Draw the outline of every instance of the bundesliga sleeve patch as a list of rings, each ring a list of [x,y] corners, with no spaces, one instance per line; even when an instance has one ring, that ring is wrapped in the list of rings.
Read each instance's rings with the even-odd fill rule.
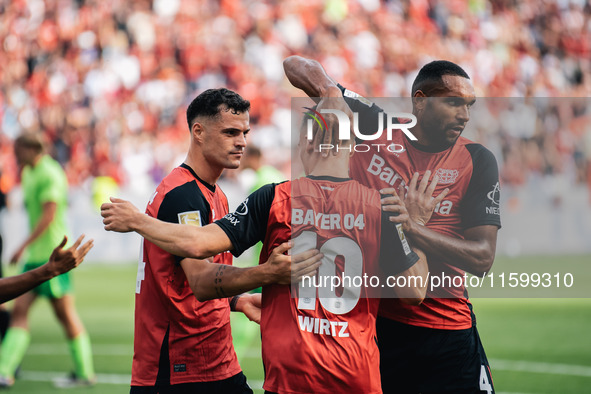
[[[200,213],[199,209],[195,211],[190,211],[179,213],[178,214],[178,219],[180,224],[186,224],[195,226],[200,227],[202,226]]]

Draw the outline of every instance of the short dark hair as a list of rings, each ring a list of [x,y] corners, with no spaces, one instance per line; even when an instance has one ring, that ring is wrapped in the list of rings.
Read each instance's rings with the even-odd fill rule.
[[[186,112],[188,126],[190,130],[194,121],[199,116],[203,116],[211,118],[219,117],[222,110],[230,110],[234,113],[241,113],[249,111],[250,107],[250,102],[244,99],[237,93],[225,88],[208,89],[197,96],[189,105]]]
[[[15,139],[14,144],[16,146],[32,149],[36,152],[40,153],[44,150],[45,144],[44,137],[38,132],[25,132],[20,135]]]
[[[470,79],[469,75],[458,65],[452,62],[444,60],[437,60],[429,63],[422,67],[414,81],[412,87],[412,95],[413,97],[417,90],[423,91],[426,95],[441,88],[442,76],[447,75],[458,76]]]

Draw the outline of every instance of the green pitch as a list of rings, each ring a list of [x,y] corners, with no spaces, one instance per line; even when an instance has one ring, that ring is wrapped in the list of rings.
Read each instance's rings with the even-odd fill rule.
[[[495,386],[498,393],[574,393],[591,392],[591,341],[588,333],[591,326],[591,299],[473,299],[478,321],[478,327],[492,367]],[[92,339],[95,363],[99,382],[94,388],[66,390],[69,393],[128,393],[131,368],[133,329],[133,305],[137,265],[121,265],[85,264],[74,272],[78,309]],[[31,316],[32,342],[22,365],[21,377],[9,393],[56,393],[50,379],[68,373],[73,368],[62,332],[44,300],[39,300],[33,309]],[[253,387],[260,387],[263,379],[257,327],[242,319],[235,319],[236,327],[240,323],[241,330],[235,330],[235,339],[240,360],[246,374]],[[568,258],[591,260],[589,256]]]

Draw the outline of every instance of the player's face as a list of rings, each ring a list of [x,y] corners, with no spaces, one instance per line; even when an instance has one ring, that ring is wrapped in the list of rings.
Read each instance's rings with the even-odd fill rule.
[[[437,97],[429,97],[419,119],[423,131],[426,138],[426,144],[430,146],[445,148],[453,145],[463,131],[470,118],[470,109],[475,101],[475,92],[470,80],[459,76],[444,75],[442,78],[443,88],[437,92]]]
[[[246,136],[250,129],[249,124],[249,112],[236,113],[231,110],[222,110],[220,118],[211,120],[202,125],[204,129],[201,137],[203,153],[211,165],[221,168],[226,168],[233,169],[238,168],[246,146]]]
[[[32,164],[35,156],[35,151],[22,145],[18,143],[14,145],[14,149],[15,157],[19,166],[23,166]]]

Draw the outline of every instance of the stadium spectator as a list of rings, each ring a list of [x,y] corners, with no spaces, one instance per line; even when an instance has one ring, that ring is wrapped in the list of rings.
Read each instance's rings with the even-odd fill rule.
[[[147,193],[177,164],[187,142],[181,115],[193,92],[224,84],[252,99],[251,123],[257,126],[251,141],[264,149],[276,147],[269,157],[273,166],[283,168],[289,163],[284,149],[289,143],[289,129],[282,116],[289,107],[290,88],[282,83],[281,59],[295,53],[318,59],[337,80],[369,96],[405,96],[420,66],[431,58],[447,58],[459,64],[467,64],[478,97],[505,97],[536,96],[591,97],[591,40],[588,33],[591,22],[591,6],[584,1],[544,2],[529,0],[517,2],[455,1],[387,2],[354,0],[301,2],[296,0],[277,2],[158,0],[108,1],[66,1],[31,0],[15,2],[0,1],[0,40],[3,44],[0,98],[2,131],[10,141],[24,130],[44,129],[54,148],[52,153],[65,168],[71,186],[81,185],[91,176],[109,176],[125,186]],[[573,182],[584,183],[589,176],[586,161],[577,150],[564,152],[559,159],[564,165],[575,165],[580,175]],[[533,138],[542,151],[559,137],[554,132],[544,136],[541,131]],[[497,134],[504,152],[517,141],[501,129]],[[583,146],[584,134],[566,130],[560,136],[572,139],[576,146]],[[500,154],[500,167],[516,165],[514,159]],[[539,171],[520,167],[526,182]]]
[[[368,152],[355,154],[351,162],[351,177],[374,189],[399,188],[409,183],[416,172],[428,178],[432,171],[441,177],[443,183],[438,189],[449,187],[449,195],[436,208],[430,221],[422,226],[412,221],[404,229],[411,241],[426,252],[431,276],[461,277],[467,272],[478,276],[488,272],[494,260],[498,228],[500,227],[498,170],[494,155],[484,147],[460,136],[470,118],[470,108],[476,100],[473,86],[467,73],[456,64],[446,61],[433,61],[422,67],[412,86],[412,102],[416,125],[410,129],[418,141],[411,141],[403,132],[393,133],[390,140],[387,132],[375,141]],[[383,392],[444,393],[494,391],[488,362],[477,331],[475,317],[464,286],[445,285],[436,289],[430,288],[424,302],[419,306],[407,305],[396,299],[382,299],[377,326]],[[383,116],[383,110],[338,84],[329,76],[318,62],[293,55],[284,61],[285,72],[290,82],[311,97],[344,97],[352,111],[358,113],[360,119],[367,119],[359,125],[363,134],[373,135],[378,127],[378,118]],[[378,150],[377,145],[387,146],[393,144],[403,147],[403,152],[396,154]],[[417,208],[409,204],[409,211]]]
[[[44,142],[39,134],[30,132],[20,135],[15,142],[15,154],[22,169],[23,194],[29,219],[30,234],[14,253],[10,262],[15,265],[27,251],[26,263],[23,268],[24,272],[36,269],[48,261],[56,245],[60,244],[63,234],[67,233],[66,218],[68,184],[63,170],[59,164],[44,152]],[[74,364],[75,370],[70,377],[55,381],[57,387],[69,387],[94,384],[97,379],[94,372],[90,339],[76,311],[69,274],[65,273],[42,284],[16,299],[12,313],[10,325],[0,351],[0,378],[3,386],[11,386],[14,382],[14,375],[27,349],[30,339],[28,328],[28,312],[39,295],[49,299],[56,317],[64,329]]]

